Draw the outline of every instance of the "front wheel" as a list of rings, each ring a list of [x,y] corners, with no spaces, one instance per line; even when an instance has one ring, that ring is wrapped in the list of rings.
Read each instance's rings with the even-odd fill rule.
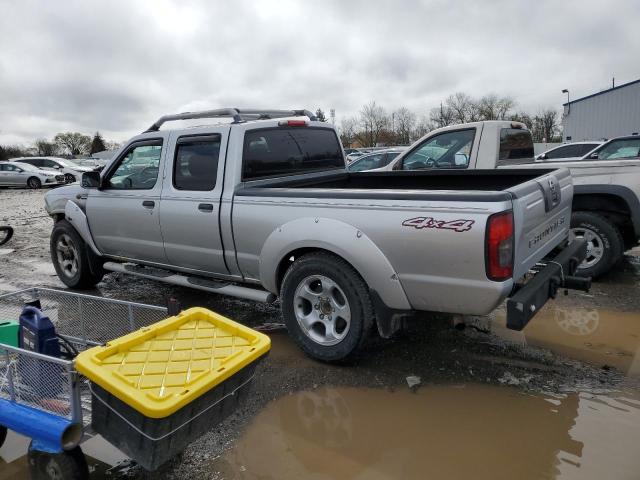
[[[31,189],[40,189],[42,186],[41,180],[36,177],[30,177],[27,182],[27,186]]]
[[[36,479],[59,480],[84,480],[89,478],[89,469],[85,458],[80,447],[75,447],[74,449],[55,454],[46,453],[35,450],[30,447],[28,453],[28,460],[31,478]]]
[[[50,241],[50,248],[53,265],[60,280],[70,288],[81,289],[91,288],[101,281],[104,273],[100,259],[90,250],[71,224],[65,220],[61,220],[54,225]]]
[[[64,180],[66,185],[67,184],[72,183],[76,181],[76,179],[74,175],[68,173],[64,175]]]
[[[7,433],[7,429],[5,426],[1,425],[0,426],[0,446],[1,448],[6,439]]]
[[[587,256],[578,268],[577,275],[596,278],[608,272],[622,257],[624,250],[624,243],[618,227],[603,216],[596,213],[584,211],[577,211],[572,214],[571,221],[570,241],[576,238],[583,239],[587,242]]]
[[[347,262],[329,253],[319,252],[305,255],[296,260],[286,273],[283,282],[281,291],[283,315],[289,334],[307,355],[320,361],[335,362],[348,360],[356,354],[364,345],[370,333],[375,316],[369,289],[360,275]]]

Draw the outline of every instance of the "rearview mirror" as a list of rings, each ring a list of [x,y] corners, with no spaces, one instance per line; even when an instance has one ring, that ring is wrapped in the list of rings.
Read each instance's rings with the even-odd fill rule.
[[[94,171],[89,171],[91,172],[86,172],[82,174],[81,181],[81,186],[85,188],[100,188],[100,172]]]

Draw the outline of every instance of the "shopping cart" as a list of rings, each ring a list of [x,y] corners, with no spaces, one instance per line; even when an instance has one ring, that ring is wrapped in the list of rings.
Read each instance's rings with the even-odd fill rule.
[[[57,358],[47,356],[0,342],[0,447],[9,428],[32,439],[29,449],[30,469],[45,478],[80,479],[88,476],[87,465],[79,446],[84,439],[99,433],[146,469],[153,470],[231,412],[240,396],[235,393],[251,381],[256,362],[268,351],[270,343],[267,337],[204,309],[192,309],[167,319],[167,308],[43,288],[33,288],[0,295],[0,321],[19,318],[24,305],[37,300],[43,313],[55,324],[63,350],[80,354],[77,358]],[[146,390],[125,393],[136,397],[139,404],[136,411],[117,388],[133,388],[125,382],[113,388],[99,381],[110,373],[100,370],[109,360],[92,365],[95,351],[105,356],[115,348],[127,355],[126,348],[140,349],[141,341],[151,345],[168,342],[159,338],[174,323],[188,329],[192,316],[210,315],[219,335],[226,331],[235,343],[250,338],[252,344],[244,365],[250,365],[242,375],[223,381],[209,393],[206,385],[194,385],[202,390],[186,403],[184,393],[197,390],[190,383],[181,394],[182,403],[167,413],[166,419],[158,414],[166,406]],[[99,379],[88,378],[77,371],[81,359],[88,377],[95,370]],[[171,363],[170,356],[163,370],[173,372],[177,364]],[[229,358],[221,361],[237,361],[240,353],[237,348]],[[211,364],[220,351],[215,351],[216,339],[211,348]],[[147,400],[154,418],[144,416]],[[178,342],[188,332],[176,330],[175,336]],[[123,379],[122,372],[116,370],[114,379]],[[140,354],[132,350],[129,359]],[[206,341],[195,337],[193,343]]]

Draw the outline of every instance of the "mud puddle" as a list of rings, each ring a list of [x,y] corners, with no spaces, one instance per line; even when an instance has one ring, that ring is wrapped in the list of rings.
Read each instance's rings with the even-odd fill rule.
[[[522,479],[599,479],[604,478],[637,479],[640,465],[637,447],[640,441],[640,398],[620,393],[607,395],[585,393],[561,395],[527,394],[511,388],[480,385],[426,386],[416,392],[347,388],[325,388],[288,395],[270,404],[252,422],[233,448],[212,463],[212,470],[224,479],[421,479],[425,478]]]
[[[634,313],[595,308],[566,305],[561,302],[555,302],[544,307],[521,333],[506,329],[506,319],[503,311],[497,313],[495,320],[490,323],[492,332],[509,341],[548,349],[556,353],[602,367],[612,367],[629,376],[636,377],[640,376],[640,313]]]

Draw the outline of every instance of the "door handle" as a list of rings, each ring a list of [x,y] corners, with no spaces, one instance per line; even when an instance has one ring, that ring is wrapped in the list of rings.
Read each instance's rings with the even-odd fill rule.
[[[202,203],[198,205],[198,210],[204,212],[213,212],[213,204],[206,203]]]
[[[142,205],[147,208],[154,208],[156,202],[147,200],[142,202]]]

